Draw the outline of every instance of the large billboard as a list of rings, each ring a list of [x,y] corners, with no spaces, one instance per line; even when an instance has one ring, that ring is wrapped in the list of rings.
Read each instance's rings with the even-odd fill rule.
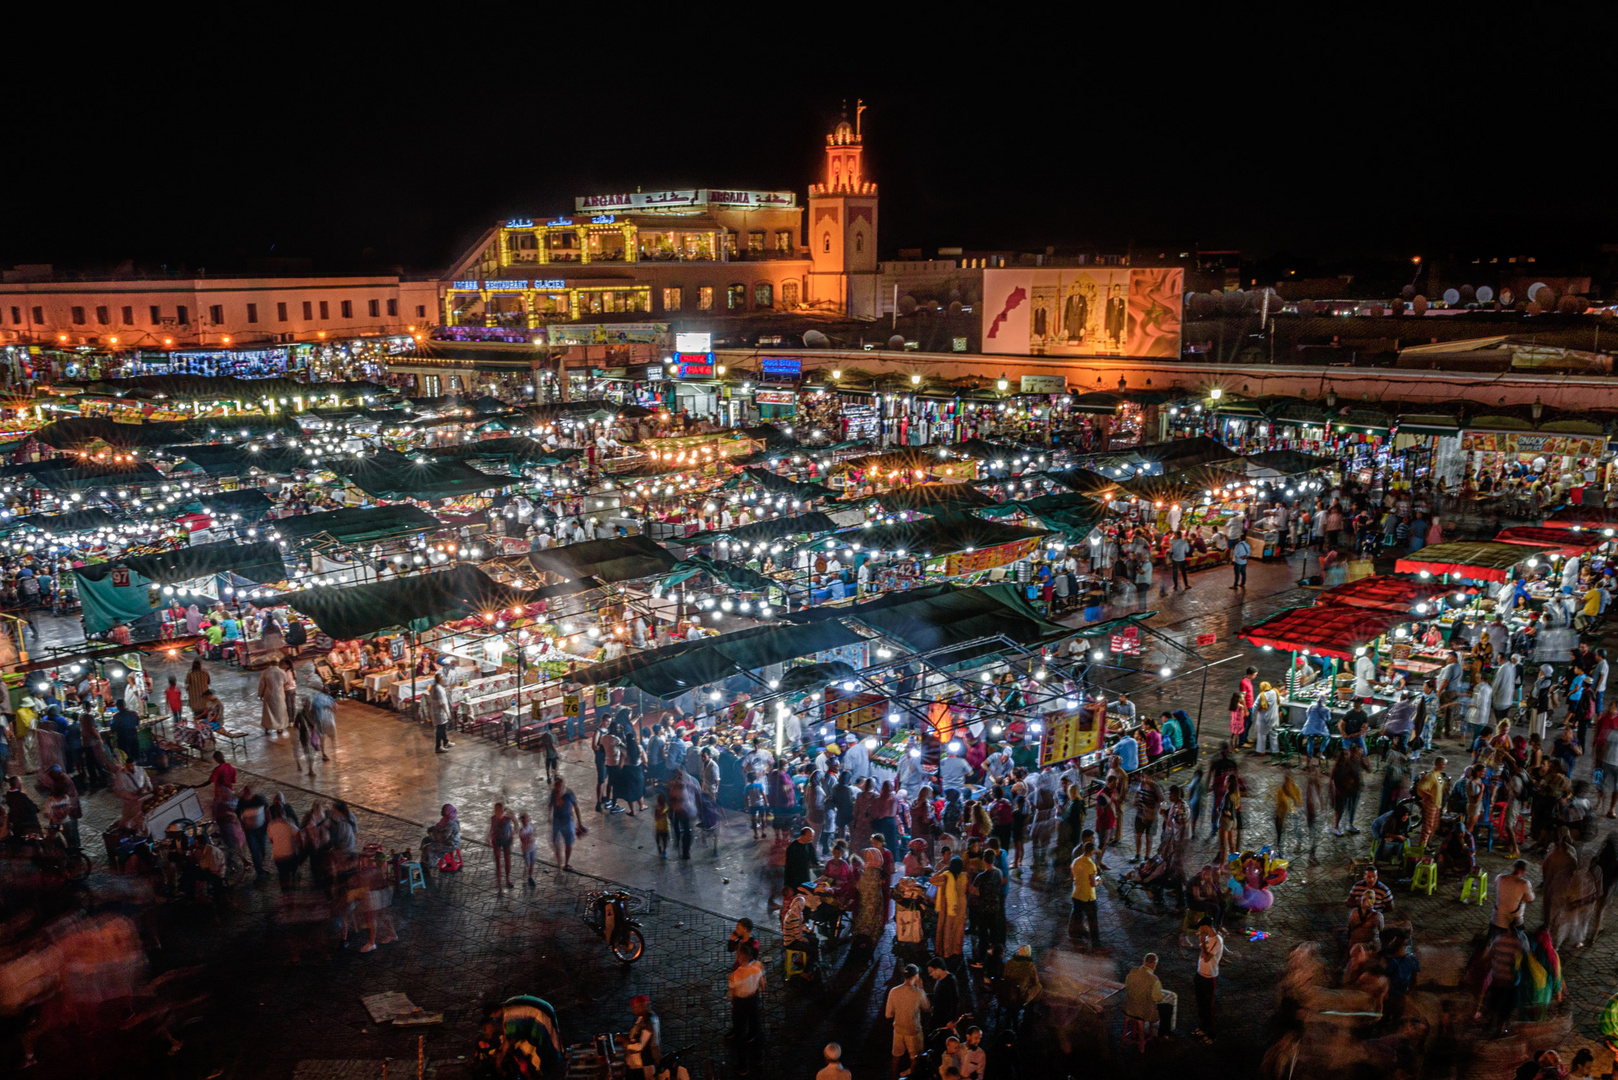
[[[1183,270],[1172,268],[1066,268],[985,270],[982,312],[982,352],[990,354],[1174,358],[1180,355]]]

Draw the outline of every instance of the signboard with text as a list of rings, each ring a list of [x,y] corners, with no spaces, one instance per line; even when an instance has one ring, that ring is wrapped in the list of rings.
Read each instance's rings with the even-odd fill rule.
[[[1514,454],[1540,454],[1554,456],[1600,457],[1606,452],[1606,436],[1582,436],[1554,435],[1526,432],[1482,432],[1468,431],[1461,435],[1461,450],[1466,451],[1499,452]]]
[[[673,189],[659,191],[583,196],[575,198],[576,212],[600,210],[654,210],[673,207],[692,207],[702,205],[750,209],[789,208],[796,206],[796,193],[787,191],[761,191],[706,189]]]
[[[1044,730],[1040,746],[1040,764],[1043,768],[1059,764],[1096,751],[1100,746],[1102,734],[1090,711],[1081,709],[1053,712],[1044,717]]]
[[[795,393],[791,391],[763,390],[755,390],[755,403],[762,405],[791,405],[795,403]]]
[[[1142,652],[1141,634],[1138,627],[1130,626],[1115,634],[1111,635],[1110,642],[1110,651],[1116,654],[1132,656],[1139,656]]]
[[[1039,542],[1036,537],[969,552],[960,552],[949,555],[946,560],[946,575],[953,576],[978,572],[1012,564],[1029,557],[1037,550]]]
[[[683,353],[707,353],[712,351],[712,332],[679,332],[675,334],[676,346],[676,351]]]
[[[1066,376],[1023,375],[1020,380],[1020,392],[1024,394],[1061,394],[1066,392],[1067,388]]]
[[[677,372],[680,378],[713,378],[717,369],[713,352],[703,354],[676,354]]]
[[[763,378],[796,379],[802,375],[802,362],[799,358],[783,357],[763,357],[760,361],[760,373]]]

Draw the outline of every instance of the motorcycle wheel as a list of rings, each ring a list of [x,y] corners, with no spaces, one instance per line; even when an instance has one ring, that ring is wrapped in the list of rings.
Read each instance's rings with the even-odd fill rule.
[[[613,953],[618,960],[625,963],[632,963],[638,960],[644,953],[644,940],[640,930],[637,926],[631,925],[626,928],[620,940],[612,946]]]
[[[89,858],[81,852],[70,852],[64,857],[63,866],[63,872],[70,881],[81,882],[89,877],[92,867]]]

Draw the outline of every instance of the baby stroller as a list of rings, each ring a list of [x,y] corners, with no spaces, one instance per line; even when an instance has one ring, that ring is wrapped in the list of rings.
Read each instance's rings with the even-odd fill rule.
[[[1164,906],[1164,896],[1167,891],[1176,894],[1178,906],[1184,906],[1186,895],[1186,886],[1184,875],[1160,854],[1155,854],[1131,870],[1119,880],[1118,892],[1119,898],[1126,906],[1132,906],[1130,897],[1135,890],[1144,889],[1149,893],[1154,903],[1160,907]]]

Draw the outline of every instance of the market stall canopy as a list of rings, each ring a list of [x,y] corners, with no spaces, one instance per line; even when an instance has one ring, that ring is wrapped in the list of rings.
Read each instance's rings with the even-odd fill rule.
[[[498,460],[510,465],[556,466],[575,459],[585,452],[580,448],[553,448],[538,440],[525,436],[513,436],[465,442],[457,445],[424,448],[423,452],[439,459],[479,459]]]
[[[390,505],[373,507],[341,509],[280,518],[271,523],[274,531],[294,546],[325,538],[343,544],[360,545],[421,532],[433,532],[441,527],[438,518],[415,507],[406,505]]]
[[[662,579],[665,587],[678,584],[700,573],[708,573],[716,580],[741,590],[752,592],[764,592],[777,583],[760,573],[739,563],[718,561],[706,556],[696,555],[675,564],[670,574]]]
[[[20,486],[63,492],[82,491],[90,488],[128,485],[145,486],[160,483],[165,477],[146,462],[121,463],[113,465],[84,464],[82,460],[74,457],[59,457],[48,461],[7,466],[0,470],[0,475],[10,478]]]
[[[118,423],[104,417],[69,417],[46,424],[36,430],[32,436],[41,443],[58,450],[75,451],[99,444],[125,449],[159,446],[184,439],[178,424],[165,423],[145,424]]]
[[[1388,575],[1372,575],[1324,590],[1318,597],[1318,603],[1383,609],[1392,611],[1409,612],[1417,606],[1456,591],[1455,587],[1436,580],[1426,580]]]
[[[311,455],[291,446],[253,443],[232,445],[218,444],[181,445],[164,448],[168,454],[195,465],[212,477],[245,475],[254,470],[270,475],[287,476],[297,471],[319,468],[311,463]]]
[[[1610,507],[1571,505],[1558,509],[1541,520],[1544,526],[1557,526],[1571,528],[1590,528],[1595,529],[1618,528],[1618,507]]]
[[[1400,573],[1427,573],[1435,576],[1457,573],[1461,578],[1494,581],[1507,581],[1511,568],[1533,556],[1536,550],[1530,545],[1489,541],[1452,541],[1424,547],[1412,555],[1397,559],[1395,570]]]
[[[996,506],[996,501],[967,483],[923,483],[890,489],[875,496],[877,503],[888,512],[912,511],[931,514],[956,513],[966,509]]]
[[[816,483],[795,481],[765,469],[754,467],[746,467],[741,474],[726,482],[724,488],[732,488],[751,483],[775,493],[786,495],[803,502],[837,495],[832,489]]]
[[[1117,487],[1139,498],[1165,504],[1198,502],[1211,494],[1216,498],[1238,487],[1245,490],[1250,483],[1244,473],[1232,471],[1222,466],[1199,465],[1186,469],[1120,481]]]
[[[1308,454],[1289,449],[1280,449],[1247,455],[1240,459],[1250,477],[1278,477],[1299,475],[1336,466],[1336,459]]]
[[[492,617],[503,608],[523,606],[531,600],[530,593],[495,582],[475,566],[462,563],[444,571],[355,585],[317,587],[280,595],[274,600],[312,618],[323,632],[336,639],[359,638],[395,627],[421,632],[443,623],[480,613]]]
[[[1014,468],[1034,462],[1042,452],[1027,449],[1015,444],[993,442],[978,438],[971,438],[951,446],[958,455],[979,460],[994,468]]]
[[[902,551],[927,559],[969,550],[980,550],[1050,535],[1045,531],[1025,528],[963,515],[947,515],[885,525],[876,525],[848,530],[810,541],[801,547],[820,547],[832,541],[838,547],[850,547],[857,543],[863,551]]]
[[[1078,494],[1091,495],[1102,493],[1112,488],[1117,481],[1087,468],[1076,468],[1068,470],[1052,471],[1044,473],[1045,478]]]
[[[762,441],[766,450],[791,449],[800,446],[799,441],[774,424],[761,424],[741,429],[741,434],[751,439]]]
[[[394,394],[392,389],[375,383],[349,381],[312,384],[281,378],[259,379],[172,374],[143,376],[78,384],[88,393],[96,396],[142,400],[195,401],[237,401],[255,406],[267,397],[278,402],[284,397],[289,403],[299,396],[310,402],[332,397],[382,400]]]
[[[502,558],[501,562],[524,561],[534,569],[556,574],[565,578],[592,577],[608,583],[634,580],[663,574],[673,569],[677,561],[671,553],[646,535],[632,536],[583,542]]]
[[[588,399],[582,400],[522,406],[521,410],[530,420],[548,420],[566,417],[574,418],[596,414],[618,417],[622,419],[637,419],[652,415],[652,411],[632,403],[619,404],[605,399]]]
[[[1411,619],[1407,612],[1347,605],[1318,604],[1287,609],[1253,626],[1241,628],[1239,636],[1255,645],[1288,651],[1307,651],[1313,654],[1353,661],[1356,650]]]
[[[841,661],[789,666],[780,676],[778,691],[785,694],[820,688],[832,683],[858,679],[858,674],[852,666]]]
[[[773,540],[783,536],[816,534],[835,530],[838,526],[827,514],[818,511],[751,522],[747,525],[733,526],[728,529],[710,530],[687,537],[683,542],[687,545],[711,543],[722,538],[728,538],[739,543],[752,544]]]
[[[279,547],[271,542],[243,543],[224,541],[180,548],[155,554],[123,557],[111,562],[89,564],[74,570],[81,580],[100,581],[108,577],[115,567],[126,567],[155,584],[173,584],[230,572],[260,584],[268,584],[286,580],[288,573]]]
[[[926,477],[933,469],[943,466],[947,467],[953,459],[948,446],[915,447],[848,458],[835,464],[831,470],[834,475],[859,470],[880,481],[906,474],[917,477]]]
[[[424,456],[409,456],[388,449],[363,458],[345,458],[332,461],[329,468],[372,496],[390,499],[438,499],[478,493],[503,486],[503,478],[492,477],[458,461],[437,461]]]
[[[1566,528],[1520,526],[1502,529],[1493,539],[1499,542],[1549,548],[1556,554],[1565,556],[1580,554],[1599,546],[1607,540],[1598,532],[1575,532]]]
[[[811,626],[789,625],[762,626],[691,642],[680,642],[587,667],[571,677],[583,685],[631,685],[664,700],[731,676],[861,642],[862,637],[833,620]]]
[[[935,659],[939,665],[956,663],[1003,648],[1004,644],[980,640],[1005,638],[1023,645],[1054,640],[1074,634],[1072,629],[1048,621],[1029,604],[1020,586],[1010,583],[971,588],[961,588],[947,584],[894,594],[873,601],[844,608],[812,609],[787,616],[814,625],[824,625],[815,616],[822,614],[856,619],[881,633],[897,638],[917,653],[960,646]],[[981,643],[967,648],[969,642]]]
[[[264,519],[274,507],[272,500],[263,492],[257,489],[242,489],[233,491],[220,491],[193,498],[192,502],[200,509],[210,510],[216,515],[239,515],[242,523],[252,524]]]
[[[1225,461],[1238,457],[1238,453],[1217,440],[1207,436],[1197,436],[1192,438],[1149,444],[1133,448],[1132,453],[1141,460],[1155,462],[1163,466],[1165,470],[1186,469],[1193,466]]]
[[[110,512],[97,508],[58,514],[35,514],[0,521],[0,529],[5,531],[30,528],[39,530],[51,536],[57,536],[94,530],[118,525],[118,520]]]

